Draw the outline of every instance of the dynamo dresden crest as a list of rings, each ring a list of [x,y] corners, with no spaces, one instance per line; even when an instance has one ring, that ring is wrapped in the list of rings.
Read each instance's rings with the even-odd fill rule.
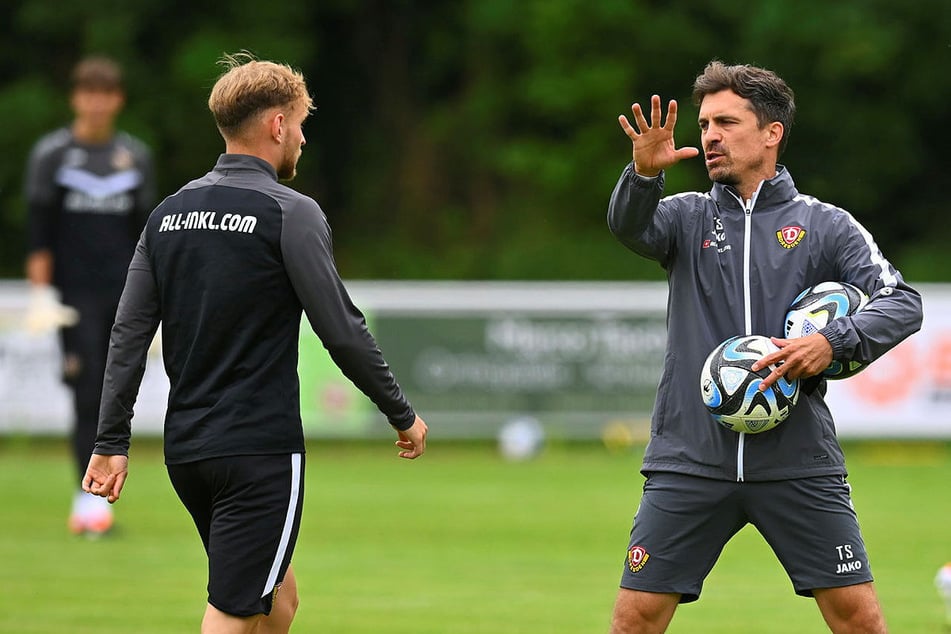
[[[627,557],[629,570],[633,573],[639,572],[646,564],[650,557],[645,548],[638,545],[634,545],[629,548]]]
[[[776,232],[777,239],[782,247],[787,249],[791,249],[798,245],[806,235],[806,230],[798,226],[786,226]]]

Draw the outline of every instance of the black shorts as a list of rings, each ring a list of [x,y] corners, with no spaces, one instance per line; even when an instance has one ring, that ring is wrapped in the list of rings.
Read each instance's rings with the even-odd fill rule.
[[[290,563],[299,530],[303,498],[304,454],[221,457],[189,463],[168,465],[167,470],[175,491],[194,520],[208,556],[208,603],[225,613],[241,617],[270,612],[274,599]]]
[[[682,603],[698,600],[704,580],[711,570],[729,539],[748,523],[753,524],[767,541],[785,569],[797,594],[811,597],[813,589],[854,585],[872,580],[867,553],[850,496],[850,487],[843,476],[833,475],[769,482],[742,482],[715,480],[668,472],[654,472],[648,476],[634,521],[620,585],[627,589],[680,594]]]

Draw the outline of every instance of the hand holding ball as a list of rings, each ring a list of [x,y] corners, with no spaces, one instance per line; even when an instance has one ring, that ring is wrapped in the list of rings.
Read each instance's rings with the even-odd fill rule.
[[[799,396],[799,382],[782,377],[763,392],[758,387],[776,367],[771,365],[754,372],[751,367],[756,361],[778,349],[767,337],[758,335],[732,337],[721,343],[710,353],[703,366],[700,378],[701,395],[706,406],[715,420],[728,429],[738,432],[755,434],[773,429],[788,417]]]

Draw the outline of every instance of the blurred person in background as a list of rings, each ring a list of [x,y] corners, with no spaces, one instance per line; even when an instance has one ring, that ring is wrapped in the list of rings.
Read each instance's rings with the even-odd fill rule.
[[[155,181],[150,151],[142,141],[116,128],[116,120],[126,101],[120,64],[104,56],[90,56],[80,61],[72,71],[70,103],[74,116],[71,124],[48,133],[38,140],[29,155],[25,180],[25,197],[28,208],[29,240],[26,270],[31,296],[26,325],[33,333],[59,329],[62,356],[62,378],[71,391],[74,409],[71,433],[73,458],[81,480],[94,446],[110,330],[137,239],[155,202]],[[98,537],[113,528],[112,508],[101,498],[76,489],[68,522],[70,532]]]
[[[798,192],[787,168],[777,162],[791,130],[796,109],[792,90],[772,71],[747,65],[727,65],[713,60],[693,82],[702,152],[713,190],[664,196],[665,169],[701,154],[696,147],[675,148],[676,101],[670,100],[664,119],[659,95],[652,95],[649,111],[633,103],[633,124],[623,115],[618,122],[633,144],[633,161],[623,170],[609,203],[608,225],[619,241],[637,254],[658,261],[667,273],[669,289],[667,350],[642,467],[645,483],[633,524],[612,623],[612,634],[664,632],[679,604],[698,600],[704,582],[728,540],[747,524],[753,524],[774,550],[799,596],[813,597],[831,632],[885,633],[886,624],[875,590],[868,556],[851,498],[844,455],[824,396],[826,383],[821,374],[835,360],[871,363],[922,326],[922,299],[883,255],[866,229],[848,212]],[[778,349],[752,364],[753,371],[777,364],[759,388],[765,390],[782,376],[800,380],[800,396],[788,419],[773,430],[754,435],[732,432],[713,421],[700,395],[699,378],[706,355],[725,339],[743,334],[771,336]],[[816,333],[793,339],[783,339],[786,307],[803,289],[825,281],[849,282],[871,297],[866,308],[853,316],[835,319]]]
[[[214,83],[208,103],[227,150],[208,174],[189,183],[154,209],[135,251],[112,332],[96,446],[83,483],[84,489],[117,502],[127,476],[132,414],[149,344],[161,321],[164,363],[171,383],[164,428],[165,459],[171,483],[195,523],[208,557],[208,593],[202,633],[287,633],[298,607],[298,590],[291,563],[300,524],[303,498],[305,444],[300,412],[300,388],[297,370],[302,312],[340,370],[373,401],[396,431],[400,457],[413,460],[424,453],[427,426],[409,404],[337,273],[328,221],[316,201],[278,182],[292,179],[305,142],[302,125],[314,106],[302,75],[289,67],[242,54],[224,57],[225,73]]]

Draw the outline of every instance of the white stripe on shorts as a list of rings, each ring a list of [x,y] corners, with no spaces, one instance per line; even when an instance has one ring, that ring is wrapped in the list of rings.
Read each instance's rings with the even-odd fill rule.
[[[289,503],[284,525],[278,549],[265,585],[262,597],[266,596],[273,591],[281,565],[286,552],[295,517],[300,488],[301,454],[297,453],[291,455],[291,486]]]

